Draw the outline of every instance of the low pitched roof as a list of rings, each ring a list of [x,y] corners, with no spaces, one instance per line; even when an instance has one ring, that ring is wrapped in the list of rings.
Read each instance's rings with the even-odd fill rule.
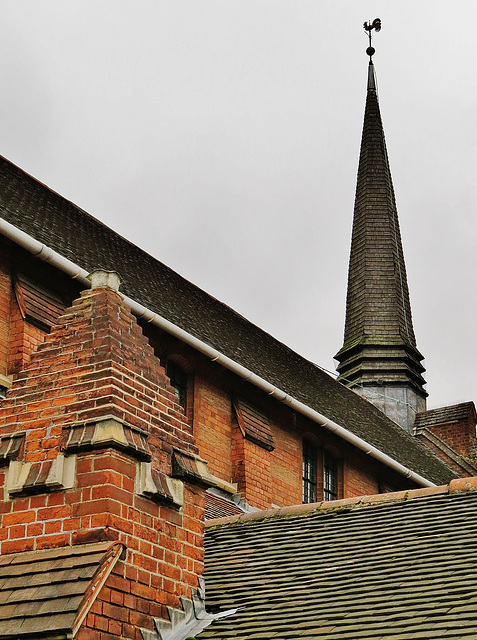
[[[7,160],[0,157],[0,217],[27,233],[90,272],[99,267],[119,272],[123,282],[121,289],[126,295],[180,327],[268,381],[288,394],[337,423],[415,472],[438,484],[447,482],[457,475],[425,447],[388,418],[370,403],[348,389],[310,362],[140,249],[117,234],[72,203],[50,190]]]
[[[5,640],[9,639],[52,638],[58,640],[72,636],[84,619],[106,579],[123,551],[123,545],[116,542],[105,542],[96,544],[75,546],[5,555],[0,557],[0,639]]]
[[[208,522],[206,533],[206,589],[207,607],[214,611],[241,607],[234,615],[216,621],[199,635],[200,639],[292,640],[306,638],[317,640],[373,639],[392,640],[459,638],[475,638],[477,617],[477,575],[474,556],[477,546],[477,478],[453,481],[449,486],[310,505],[304,505]]]

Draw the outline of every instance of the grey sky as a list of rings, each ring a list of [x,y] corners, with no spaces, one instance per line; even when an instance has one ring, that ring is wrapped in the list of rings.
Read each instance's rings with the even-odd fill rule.
[[[477,4],[474,0],[437,1],[275,0],[128,0],[2,0],[0,153],[303,355],[327,369],[334,369],[333,356],[342,345],[348,260],[356,174],[365,98],[367,59],[363,21],[381,17],[384,29],[373,39],[380,100],[400,219],[418,347],[426,358],[429,407],[475,399],[475,266],[477,185],[476,174],[477,116],[476,46]]]

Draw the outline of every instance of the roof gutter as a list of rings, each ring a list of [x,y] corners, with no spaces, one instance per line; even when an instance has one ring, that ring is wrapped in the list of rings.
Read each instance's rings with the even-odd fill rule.
[[[176,337],[227,369],[298,412],[325,428],[356,447],[368,455],[422,486],[429,487],[437,486],[427,479],[411,470],[345,428],[301,402],[241,365],[161,316],[155,313],[128,297],[122,294],[125,302],[135,315],[157,326]],[[0,218],[0,232],[11,240],[42,260],[54,266],[70,276],[89,286],[88,272],[52,249],[6,221]]]

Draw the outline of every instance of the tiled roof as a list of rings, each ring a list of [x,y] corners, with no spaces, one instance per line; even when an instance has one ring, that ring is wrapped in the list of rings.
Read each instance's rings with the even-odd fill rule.
[[[427,427],[454,423],[474,417],[476,412],[475,406],[473,402],[468,402],[459,404],[435,409],[416,414],[415,427],[418,430]]]
[[[317,640],[408,640],[422,638],[429,640],[476,638],[477,606],[477,571],[475,567],[475,553],[477,549],[477,478],[453,481],[449,490],[448,486],[311,505],[306,505],[209,522],[206,532],[206,587],[207,607],[215,611],[241,607],[232,617],[216,621],[199,635],[200,639],[292,640],[306,638]]]
[[[36,551],[5,555],[0,557],[0,639],[5,640],[9,639],[52,638],[58,640],[72,636],[86,615],[98,592],[123,550],[123,544],[106,542],[95,544]]]
[[[447,483],[455,474],[427,449],[368,402],[349,390],[318,368],[220,302],[186,280],[166,266],[127,241],[73,204],[52,191],[4,159],[0,157],[0,217],[37,239],[88,271],[99,267],[118,271],[123,281],[121,289],[125,294],[180,327],[268,381],[291,396],[336,422],[407,467],[436,483]]]

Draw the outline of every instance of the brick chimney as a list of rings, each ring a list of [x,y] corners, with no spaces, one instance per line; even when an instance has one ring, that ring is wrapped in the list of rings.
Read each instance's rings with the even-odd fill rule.
[[[91,275],[92,286],[65,312],[25,369],[18,374],[0,407],[0,483],[2,487],[0,549],[4,566],[12,557],[33,565],[60,549],[59,557],[78,557],[108,548],[102,570],[107,579],[95,577],[95,590],[89,586],[69,632],[79,639],[154,638],[159,619],[168,620],[167,606],[182,610],[181,596],[190,602],[203,570],[204,488],[213,483],[204,461],[199,458],[191,427],[177,401],[164,370],[118,291],[118,275],[100,270]],[[20,631],[13,626],[15,637],[24,637]]]

